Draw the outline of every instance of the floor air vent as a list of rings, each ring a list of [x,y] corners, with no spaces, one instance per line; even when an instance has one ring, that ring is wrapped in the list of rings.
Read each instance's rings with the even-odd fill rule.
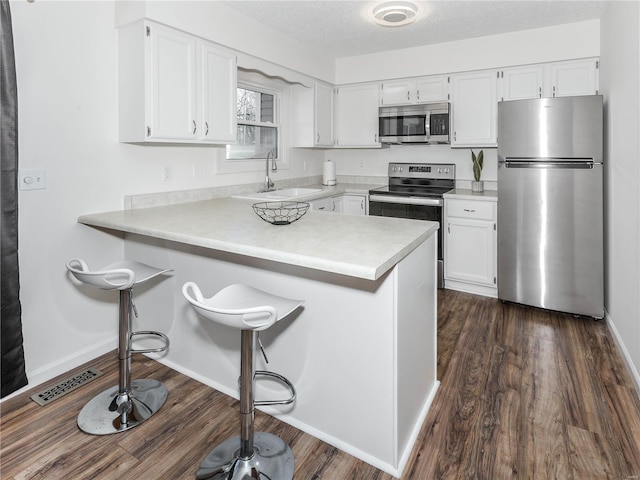
[[[73,376],[63,380],[59,383],[46,390],[31,396],[30,398],[40,405],[44,406],[87,383],[102,375],[102,371],[90,368],[78,373]]]

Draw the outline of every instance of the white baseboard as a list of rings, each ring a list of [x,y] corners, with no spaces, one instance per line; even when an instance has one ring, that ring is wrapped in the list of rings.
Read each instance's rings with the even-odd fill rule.
[[[470,283],[452,280],[445,279],[444,284],[444,288],[458,291],[490,297],[497,298],[497,287],[478,285]]]
[[[29,383],[25,386],[0,400],[0,404],[5,401],[27,391],[56,377],[65,373],[69,372],[77,367],[117,348],[117,337],[115,336],[101,342],[80,350],[32,371],[26,372]]]
[[[620,352],[622,353],[623,360],[633,380],[638,397],[640,398],[640,374],[635,366],[623,341],[623,340],[618,331],[608,312],[605,309],[605,320],[608,327]]]

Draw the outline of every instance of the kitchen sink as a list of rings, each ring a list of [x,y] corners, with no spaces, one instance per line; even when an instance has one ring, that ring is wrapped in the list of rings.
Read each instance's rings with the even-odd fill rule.
[[[322,189],[308,188],[287,188],[285,189],[276,190],[268,192],[262,192],[246,194],[233,195],[234,198],[250,199],[254,200],[271,201],[291,200],[300,197],[322,192]]]

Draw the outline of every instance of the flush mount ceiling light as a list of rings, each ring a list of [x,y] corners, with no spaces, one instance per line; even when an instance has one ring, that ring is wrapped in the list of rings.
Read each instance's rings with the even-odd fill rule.
[[[375,7],[372,11],[373,19],[379,24],[385,26],[397,26],[406,25],[413,22],[416,18],[418,10],[417,6],[410,2],[396,1],[392,1],[390,2],[386,2]]]

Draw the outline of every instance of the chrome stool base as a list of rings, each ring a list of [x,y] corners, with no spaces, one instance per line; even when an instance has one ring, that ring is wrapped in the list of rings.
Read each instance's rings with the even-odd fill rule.
[[[209,453],[200,466],[196,475],[196,480],[264,480],[268,479],[279,480],[292,480],[294,471],[294,458],[290,447],[280,438],[267,432],[256,432],[253,439],[254,453],[249,459],[243,459],[239,457],[241,437],[236,436],[226,440]]]
[[[77,421],[79,428],[86,433],[96,435],[107,435],[124,431],[135,427],[153,415],[166,401],[169,392],[163,383],[153,379],[140,379],[131,381],[131,389],[129,394],[120,394],[118,386],[114,386],[102,392],[86,404],[79,413]],[[129,411],[124,417],[127,421],[123,422],[123,413],[127,406],[126,402],[132,403]],[[119,404],[121,412],[118,411]]]

